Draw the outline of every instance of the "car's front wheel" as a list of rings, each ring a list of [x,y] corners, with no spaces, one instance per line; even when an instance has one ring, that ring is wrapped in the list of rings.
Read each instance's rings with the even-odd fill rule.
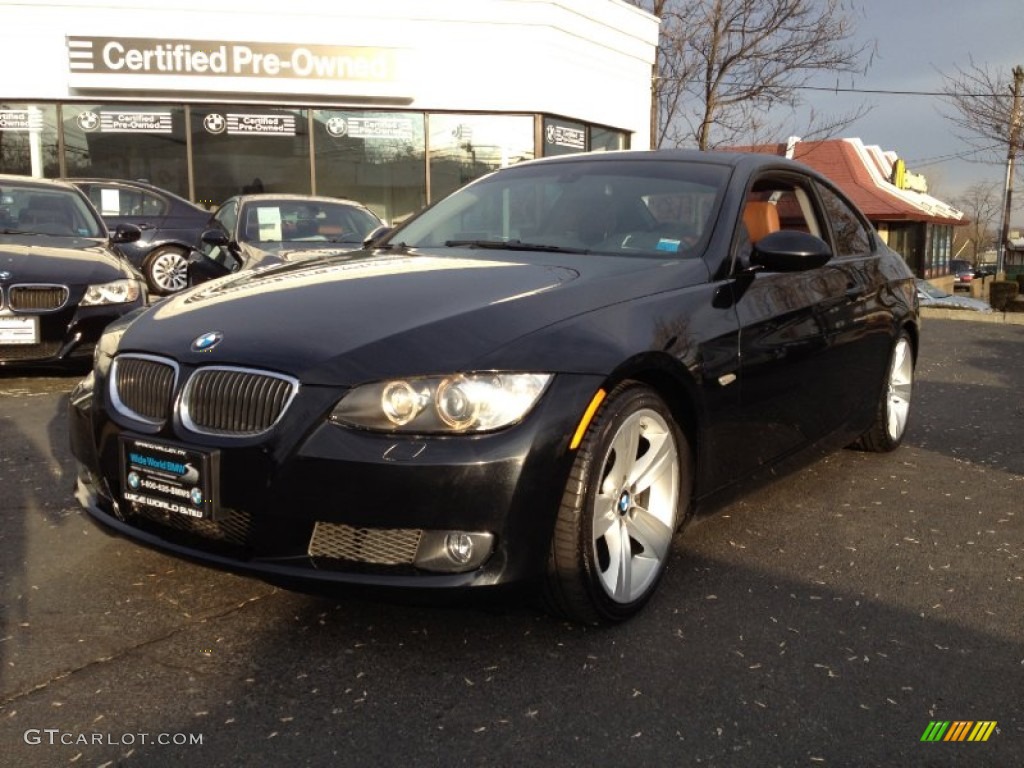
[[[900,331],[891,354],[886,384],[876,408],[873,424],[856,443],[856,447],[869,451],[880,452],[892,451],[901,444],[907,428],[912,398],[915,367],[914,349],[910,337],[906,331]]]
[[[589,623],[606,623],[624,620],[639,611],[656,589],[670,556],[672,540],[689,499],[692,473],[689,445],[663,400],[650,387],[634,382],[617,387],[606,399],[580,445],[560,507],[553,538],[545,594],[550,607],[568,618]]]
[[[187,284],[187,255],[182,249],[174,247],[162,247],[153,251],[148,258],[145,265],[145,275],[151,291],[160,295],[167,295],[184,289]]]

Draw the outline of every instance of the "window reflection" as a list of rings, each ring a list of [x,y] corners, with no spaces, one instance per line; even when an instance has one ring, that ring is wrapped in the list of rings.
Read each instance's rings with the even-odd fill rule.
[[[283,192],[311,194],[307,111],[302,109],[281,109],[224,105],[198,107],[191,109],[191,125],[196,199],[203,204],[215,205],[236,194],[258,192]]]
[[[493,170],[534,158],[533,116],[430,114],[429,119],[430,142],[430,199],[435,201],[473,180]]]
[[[627,134],[621,131],[594,126],[590,128],[590,151],[612,151],[629,149],[629,143]]]
[[[51,105],[39,105],[24,103],[0,102],[0,172],[5,173],[36,176],[59,176],[56,106]]]
[[[67,176],[144,180],[182,196],[188,197],[187,159],[183,108],[170,105],[92,105],[65,105],[62,112],[65,152],[65,172]]]
[[[422,113],[315,110],[313,116],[317,194],[348,198],[363,203],[388,223],[402,219],[421,209],[426,203],[426,182],[424,120]]]

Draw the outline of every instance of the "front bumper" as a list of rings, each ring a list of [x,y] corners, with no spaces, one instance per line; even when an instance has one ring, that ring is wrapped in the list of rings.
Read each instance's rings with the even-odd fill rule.
[[[84,384],[70,396],[69,417],[72,451],[80,463],[77,498],[95,519],[119,533],[168,552],[221,567],[276,579],[446,590],[527,583],[544,574],[554,522],[573,458],[567,444],[601,379],[593,376],[557,376],[542,399],[522,423],[494,434],[450,437],[400,437],[337,427],[321,416],[315,429],[285,424],[274,442],[219,446],[219,513],[212,519],[199,519],[140,507],[124,500],[121,482],[119,436],[127,431],[113,421],[90,387]],[[466,569],[443,558],[447,534],[474,535],[477,547],[487,547],[482,562]],[[190,447],[210,448],[209,444],[188,443]]]
[[[145,306],[145,295],[138,300],[129,304],[88,307],[71,306],[59,312],[40,315],[40,338],[38,343],[22,345],[0,345],[0,367],[23,367],[77,365],[91,362],[95,346],[107,326],[127,313]]]

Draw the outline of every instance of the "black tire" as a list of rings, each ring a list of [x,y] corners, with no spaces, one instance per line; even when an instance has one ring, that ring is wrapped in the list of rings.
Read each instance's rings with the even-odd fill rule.
[[[544,593],[548,608],[568,619],[593,624],[623,621],[638,612],[656,590],[671,552],[672,539],[683,520],[692,484],[692,465],[690,447],[665,403],[653,389],[635,382],[625,382],[610,393],[590,425],[579,448],[562,499],[555,526]]]
[[[871,427],[859,439],[853,446],[862,450],[874,452],[888,452],[894,450],[901,444],[907,428],[913,391],[914,369],[915,364],[913,343],[907,331],[901,331],[897,337],[890,357],[885,385],[876,407],[874,419]]]
[[[150,253],[145,262],[144,272],[150,291],[158,295],[168,295],[184,289],[187,285],[187,252],[176,246],[161,246]]]

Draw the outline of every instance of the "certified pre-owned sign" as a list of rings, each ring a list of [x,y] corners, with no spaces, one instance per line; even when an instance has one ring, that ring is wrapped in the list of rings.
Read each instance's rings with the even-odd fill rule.
[[[86,84],[101,75],[109,86],[121,78],[135,82],[140,75],[167,79],[166,87],[175,88],[174,81],[185,83],[192,77],[233,79],[247,78],[318,81],[343,82],[358,84],[394,85],[400,78],[400,65],[404,53],[403,49],[357,46],[341,46],[276,43],[67,36],[69,70],[73,81],[78,77]],[[135,87],[126,81],[124,87]]]

